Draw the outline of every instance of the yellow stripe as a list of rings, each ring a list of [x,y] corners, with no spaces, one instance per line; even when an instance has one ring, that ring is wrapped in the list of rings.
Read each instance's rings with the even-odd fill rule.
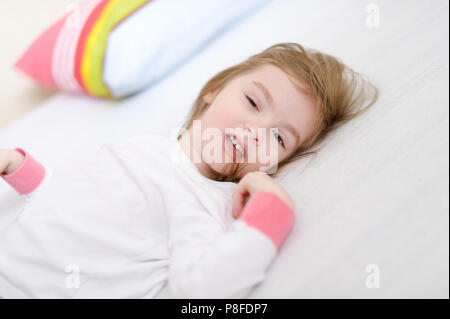
[[[81,67],[81,74],[85,85],[89,94],[100,97],[111,97],[110,93],[103,81],[103,59],[105,54],[107,41],[109,34],[116,25],[139,7],[150,0],[111,0],[105,7],[99,18],[93,27],[87,39]]]

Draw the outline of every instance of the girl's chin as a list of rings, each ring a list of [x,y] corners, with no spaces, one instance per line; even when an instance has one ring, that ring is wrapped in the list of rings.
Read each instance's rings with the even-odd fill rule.
[[[212,170],[219,174],[224,175],[230,175],[232,174],[231,169],[232,171],[232,163],[219,164],[215,163],[210,165],[211,170]],[[245,167],[243,171],[238,172],[235,177],[240,178],[244,176],[246,174],[247,168]],[[238,164],[240,163],[236,163],[234,164]]]

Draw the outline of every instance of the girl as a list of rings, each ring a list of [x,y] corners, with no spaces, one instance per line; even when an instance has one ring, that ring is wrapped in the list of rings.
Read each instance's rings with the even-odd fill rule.
[[[0,150],[0,172],[3,179],[28,200],[13,222],[0,235],[0,296],[7,298],[157,298],[161,297],[196,298],[243,298],[265,278],[265,274],[293,225],[295,216],[294,200],[272,178],[288,163],[317,151],[312,150],[329,132],[368,109],[377,99],[378,91],[358,74],[333,57],[292,43],[281,43],[273,46],[215,75],[202,88],[182,129],[171,137],[152,135],[133,138],[120,145],[106,144],[96,153],[79,160],[54,174],[23,149]]]

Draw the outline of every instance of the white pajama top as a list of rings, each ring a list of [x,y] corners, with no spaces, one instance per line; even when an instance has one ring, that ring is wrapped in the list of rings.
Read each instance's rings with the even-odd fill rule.
[[[25,155],[25,161],[16,171],[0,176],[24,197],[23,204],[13,220],[0,234],[0,298],[157,298],[164,289],[174,298],[241,298],[246,296],[253,287],[264,280],[268,269],[294,222],[295,212],[274,194],[261,191],[251,196],[238,219],[232,217],[232,194],[237,184],[210,180],[201,174],[183,151],[177,139],[158,135],[151,135],[132,138],[121,144],[106,143],[96,152],[57,171],[52,171],[21,148],[15,149]]]

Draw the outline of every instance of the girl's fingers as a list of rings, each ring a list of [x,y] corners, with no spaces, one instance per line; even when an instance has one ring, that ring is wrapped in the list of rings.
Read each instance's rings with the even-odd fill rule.
[[[290,207],[295,210],[294,202],[283,188],[274,181],[272,180],[270,176],[265,173],[261,172],[252,172],[245,175],[240,181],[236,187],[234,191],[232,196],[233,206],[233,216],[236,220],[240,215],[245,206],[247,197],[250,199],[253,194],[259,191],[263,191],[270,192],[276,195]]]

